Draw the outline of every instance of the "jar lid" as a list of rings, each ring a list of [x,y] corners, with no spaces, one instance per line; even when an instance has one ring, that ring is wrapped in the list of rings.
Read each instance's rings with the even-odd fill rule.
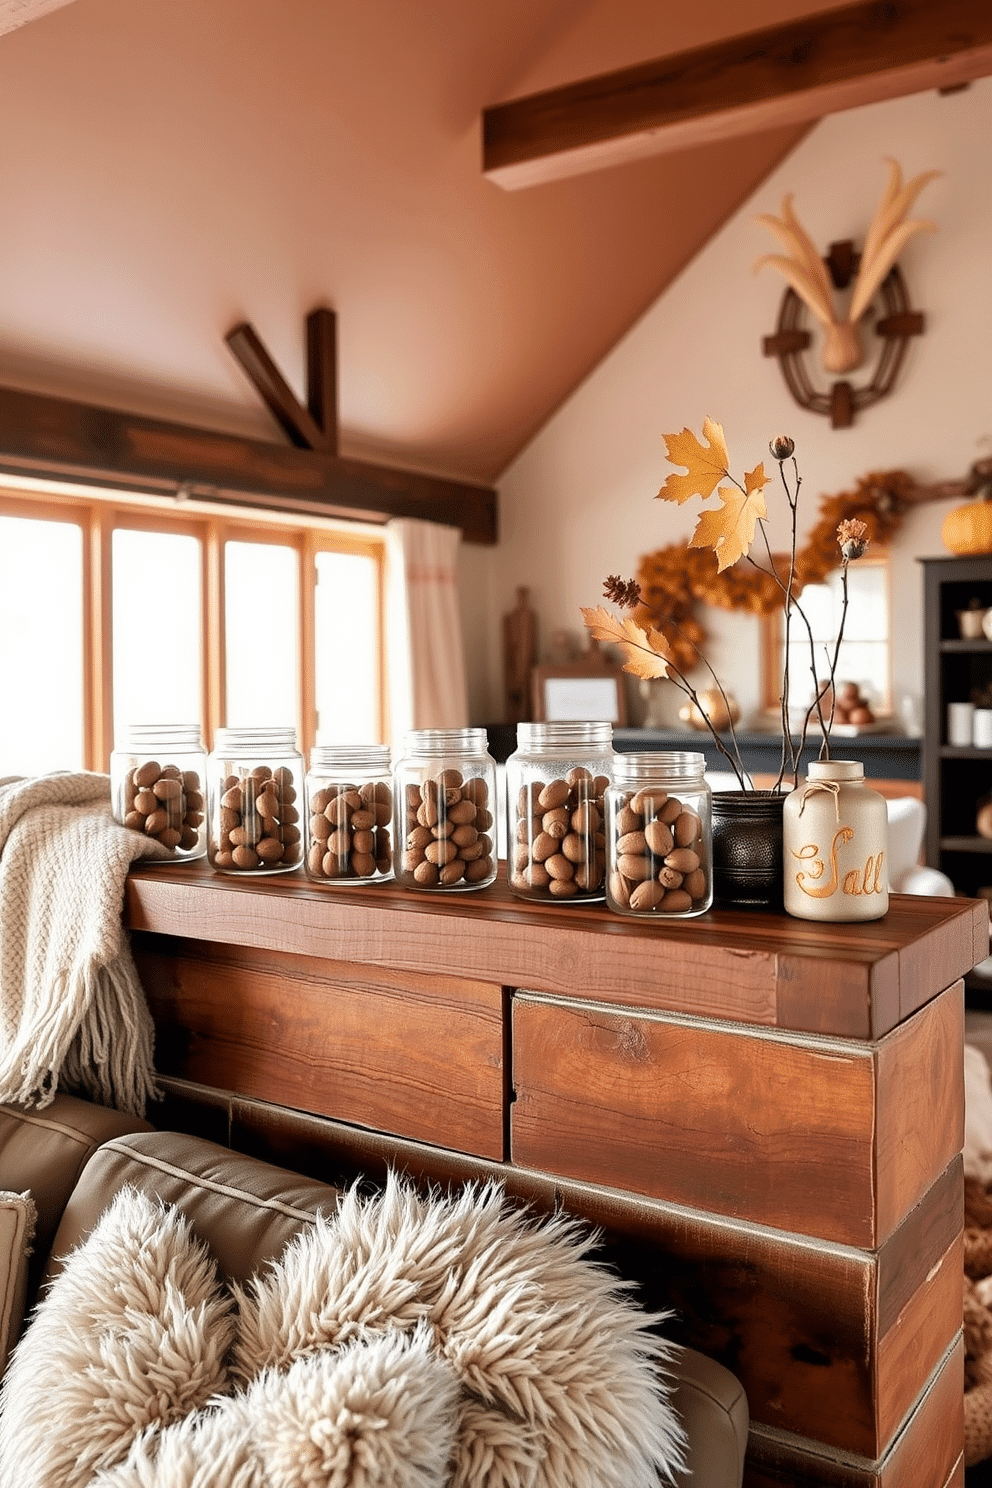
[[[686,780],[702,778],[705,767],[705,757],[702,753],[685,751],[653,751],[616,754],[614,766],[614,781],[638,781],[671,779]]]
[[[174,724],[133,723],[122,726],[119,737],[115,738],[115,748],[121,749],[128,748],[132,750],[146,748],[153,745],[166,745],[177,747],[184,744],[203,748],[199,724]]]
[[[389,746],[381,744],[353,745],[315,745],[310,752],[310,768],[314,770],[326,769],[371,770],[388,773],[391,767]]]
[[[807,778],[812,781],[837,781],[842,782],[864,779],[864,765],[862,761],[839,760],[819,760],[810,762],[807,771]]]
[[[517,723],[517,748],[525,751],[540,749],[602,748],[606,753],[612,749],[613,727],[611,722],[596,720],[562,720],[558,721],[524,722]]]
[[[243,727],[222,727],[215,731],[214,752],[220,755],[233,755],[257,751],[289,753],[296,752],[296,730],[291,727],[272,726],[255,728]]]
[[[413,730],[406,733],[404,742],[406,751],[412,754],[430,755],[435,757],[448,755],[487,754],[487,736],[484,728],[470,728],[441,730],[431,729]]]

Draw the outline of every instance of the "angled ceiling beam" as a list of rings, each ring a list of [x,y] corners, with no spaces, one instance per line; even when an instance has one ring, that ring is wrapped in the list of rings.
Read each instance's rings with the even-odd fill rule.
[[[814,119],[858,105],[930,89],[949,88],[992,73],[992,4],[987,0],[865,0],[849,5],[488,108],[483,113],[483,167],[486,177],[507,189],[518,189],[647,156]]]
[[[459,527],[467,541],[488,545],[497,541],[497,497],[494,489],[310,450],[197,428],[64,399],[0,387],[0,473],[103,486],[309,515],[343,517],[381,523],[392,517],[412,517]]]
[[[325,449],[327,444],[323,430],[310,411],[299,402],[254,329],[248,322],[234,327],[224,338],[227,344],[268,409],[293,445],[307,449]]]

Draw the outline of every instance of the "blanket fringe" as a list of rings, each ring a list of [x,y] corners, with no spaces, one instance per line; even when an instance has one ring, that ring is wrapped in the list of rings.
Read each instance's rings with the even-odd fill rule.
[[[109,776],[83,773],[0,781],[0,1101],[27,1106],[48,1106],[61,1086],[109,1106],[143,1117],[147,1101],[159,1095],[154,1080],[154,1029],[121,919],[126,873],[136,859],[169,855],[160,845],[122,827],[112,816]]]

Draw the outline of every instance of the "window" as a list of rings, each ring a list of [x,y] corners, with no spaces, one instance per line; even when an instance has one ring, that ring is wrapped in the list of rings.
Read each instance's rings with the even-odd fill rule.
[[[199,723],[209,748],[216,726],[294,725],[304,753],[316,742],[381,742],[385,737],[383,637],[383,543],[377,534],[328,524],[303,527],[278,517],[123,499],[118,493],[96,497],[0,492],[0,681],[5,705],[0,711],[0,775],[42,773],[57,769],[107,769],[115,735],[128,723]]]
[[[81,769],[85,755],[83,720],[83,530],[79,523],[0,515],[0,698],[0,776],[48,773],[54,769]]]
[[[849,606],[836,671],[837,686],[847,682],[857,683],[877,717],[891,715],[890,611],[888,559],[867,557],[848,565]],[[842,572],[838,567],[820,584],[806,585],[800,600],[813,629],[819,679],[826,680],[842,610]],[[791,701],[794,710],[804,713],[813,696],[809,640],[803,623],[795,619],[790,629],[790,659]],[[777,715],[784,633],[781,612],[776,612],[766,620],[765,647],[765,707]]]

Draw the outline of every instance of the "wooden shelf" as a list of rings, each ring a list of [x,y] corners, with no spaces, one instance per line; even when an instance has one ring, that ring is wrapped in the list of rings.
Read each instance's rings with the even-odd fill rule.
[[[503,881],[477,892],[446,895],[414,892],[390,883],[344,889],[312,884],[299,870],[262,880],[218,874],[203,862],[139,867],[128,876],[124,918],[130,930],[255,948],[263,952],[380,963],[391,970],[490,980],[496,967],[502,983],[557,996],[695,1015],[843,1037],[879,1037],[912,1012],[914,943],[925,929],[936,982],[947,987],[988,954],[987,906],[972,900],[893,895],[888,914],[878,921],[835,924],[795,919],[785,914],[712,910],[692,920],[659,922],[620,917],[601,904],[566,907],[518,900]]]

